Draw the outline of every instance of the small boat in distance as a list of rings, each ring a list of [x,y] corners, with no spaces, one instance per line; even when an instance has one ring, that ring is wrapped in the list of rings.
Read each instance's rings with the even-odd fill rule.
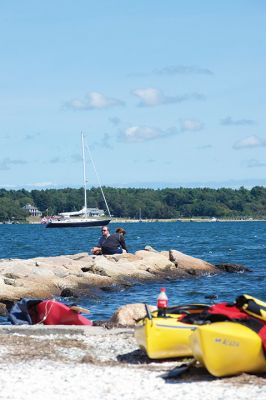
[[[84,141],[84,137],[82,132],[81,134],[82,149],[83,169],[83,174],[84,196],[84,207],[79,211],[67,212],[61,213],[57,216],[50,217],[45,219],[46,227],[47,228],[88,227],[95,227],[108,225],[111,220],[111,217],[108,205],[104,194],[101,185],[99,184],[101,191],[108,213],[109,217],[105,216],[103,210],[96,208],[89,208],[87,207],[86,168],[85,154]],[[96,169],[88,148],[91,161],[96,173]],[[97,172],[96,174],[98,179]]]

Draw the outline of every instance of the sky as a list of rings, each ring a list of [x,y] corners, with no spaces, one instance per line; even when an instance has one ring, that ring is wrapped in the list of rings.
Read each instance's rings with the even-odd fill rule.
[[[88,187],[102,185],[117,187],[212,187],[251,188],[256,185],[266,186],[266,86],[265,82],[266,60],[266,2],[262,0],[215,1],[211,0],[119,0],[52,0],[22,0],[2,1],[0,3],[0,187],[8,189],[37,189],[71,187],[81,187],[83,183],[81,149],[81,131],[85,136],[86,145],[90,150],[98,175],[98,180],[89,159],[86,166]]]

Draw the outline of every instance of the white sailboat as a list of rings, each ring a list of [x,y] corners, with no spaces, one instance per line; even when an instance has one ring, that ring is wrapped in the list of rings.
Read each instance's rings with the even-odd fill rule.
[[[103,211],[96,208],[87,208],[87,191],[86,164],[85,155],[84,138],[83,133],[81,133],[82,150],[83,168],[83,174],[84,196],[84,206],[82,210],[73,212],[65,213],[60,213],[58,217],[54,218],[50,218],[47,222],[46,227],[49,228],[77,227],[92,227],[103,226],[108,225],[111,220],[111,217],[108,205],[103,191],[100,182],[99,184],[109,217],[105,216]],[[92,157],[89,151],[90,158],[96,174],[99,181],[95,166]]]

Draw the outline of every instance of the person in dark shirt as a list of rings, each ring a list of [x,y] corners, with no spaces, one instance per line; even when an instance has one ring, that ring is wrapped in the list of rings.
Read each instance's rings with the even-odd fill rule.
[[[102,254],[102,246],[104,243],[110,236],[109,228],[107,226],[103,226],[101,232],[102,232],[102,236],[99,239],[97,246],[93,247],[91,250],[91,251],[94,255],[98,255]]]
[[[116,228],[116,233],[111,235],[103,242],[101,248],[103,256],[104,255],[122,254],[124,252],[128,252],[128,250],[125,241],[124,236],[127,232],[122,228]]]

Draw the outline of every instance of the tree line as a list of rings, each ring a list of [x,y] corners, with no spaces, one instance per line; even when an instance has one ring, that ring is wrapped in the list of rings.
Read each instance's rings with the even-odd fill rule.
[[[222,188],[218,189],[202,188],[179,188],[151,189],[102,187],[112,216],[126,218],[139,218],[140,212],[143,219],[189,218],[198,217],[237,218],[266,218],[266,188],[262,186],[256,186],[251,189],[242,187],[238,189]],[[28,214],[22,207],[29,203],[35,206],[45,215],[55,215],[61,212],[80,210],[84,205],[84,194],[83,189],[67,188],[63,189],[49,189],[28,191],[24,189],[18,190],[12,190],[0,189],[0,221],[14,220],[19,221],[26,220]],[[87,191],[88,207],[95,207],[106,210],[100,188],[92,188]]]

